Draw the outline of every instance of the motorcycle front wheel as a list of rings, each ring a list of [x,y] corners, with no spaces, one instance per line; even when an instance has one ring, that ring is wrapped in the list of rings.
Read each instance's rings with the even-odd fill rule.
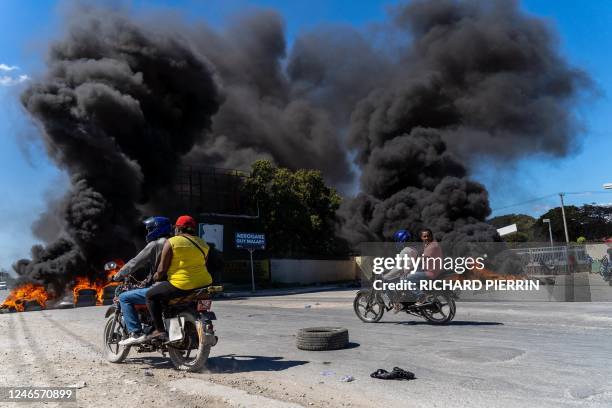
[[[104,335],[103,343],[104,353],[107,360],[113,363],[120,363],[125,360],[130,350],[130,346],[121,346],[117,343],[128,336],[123,325],[116,321],[114,313],[107,320],[104,329]]]
[[[376,323],[381,319],[385,311],[385,307],[383,303],[373,291],[359,291],[356,296],[353,303],[354,311],[358,318],[364,322],[369,323]]]
[[[456,310],[456,305],[452,295],[445,293],[439,293],[431,295],[433,298],[431,306],[425,307],[421,310],[421,314],[431,323],[440,325],[448,323],[454,318]]]

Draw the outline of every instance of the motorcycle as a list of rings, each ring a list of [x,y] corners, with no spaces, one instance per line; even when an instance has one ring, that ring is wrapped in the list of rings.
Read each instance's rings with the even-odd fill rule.
[[[456,305],[455,301],[456,293],[449,291],[431,291],[427,293],[427,301],[423,304],[417,306],[416,301],[406,302],[400,302],[402,307],[402,311],[408,314],[423,318],[433,324],[439,325],[446,324],[453,320],[456,310]],[[385,312],[394,308],[394,303],[389,295],[386,291],[379,291],[372,289],[363,289],[358,291],[353,302],[353,308],[355,313],[360,320],[367,323],[375,323],[381,320]]]
[[[151,339],[132,346],[122,346],[118,343],[129,336],[123,317],[118,298],[118,293],[138,287],[138,282],[129,276],[117,288],[116,295],[111,306],[107,310],[105,316],[106,320],[103,336],[105,355],[108,361],[115,363],[122,363],[128,355],[133,346],[138,353],[159,351],[164,358],[167,354],[175,367],[180,370],[191,372],[197,372],[202,370],[206,364],[211,348],[217,344],[218,338],[215,334],[212,321],[216,319],[215,313],[211,311],[213,295],[222,292],[222,286],[210,286],[192,290],[184,296],[172,299],[163,307],[163,316],[168,336],[167,340]],[[153,323],[146,305],[136,305],[136,310],[143,325],[143,333],[148,334],[153,331]],[[110,262],[106,267],[111,268]]]

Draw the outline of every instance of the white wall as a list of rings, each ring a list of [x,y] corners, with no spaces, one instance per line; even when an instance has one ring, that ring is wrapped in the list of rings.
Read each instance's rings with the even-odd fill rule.
[[[607,244],[587,244],[585,245],[587,254],[596,260],[599,260],[605,256],[607,252],[608,246]]]
[[[356,280],[356,266],[354,260],[310,260],[288,259],[270,259],[271,277],[272,282],[306,284]]]

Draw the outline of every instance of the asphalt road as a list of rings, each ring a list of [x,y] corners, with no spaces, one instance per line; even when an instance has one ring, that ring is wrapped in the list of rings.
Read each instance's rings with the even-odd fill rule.
[[[176,372],[160,354],[131,354],[125,363],[118,365],[105,362],[101,356],[101,336],[105,308],[99,307],[8,314],[0,315],[0,338],[2,363],[0,385],[78,385],[78,407],[102,406],[109,402],[123,406],[164,406],[171,404],[188,407],[262,406],[445,407],[612,407],[612,303],[572,303],[538,302],[529,303],[459,302],[454,322],[447,326],[433,326],[407,315],[386,314],[378,325],[361,323],[352,312],[352,290],[297,295],[226,300],[214,302],[213,307],[219,319],[216,325],[220,343],[212,349],[208,373],[186,374]],[[341,326],[349,328],[351,346],[346,350],[319,352],[300,351],[295,346],[295,333],[299,328],[320,325]],[[390,370],[395,366],[413,371],[418,379],[405,382],[371,379],[369,374],[379,368]],[[350,374],[356,380],[346,383],[339,379]]]

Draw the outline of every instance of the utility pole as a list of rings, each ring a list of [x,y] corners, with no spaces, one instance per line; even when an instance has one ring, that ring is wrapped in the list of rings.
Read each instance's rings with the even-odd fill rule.
[[[551,225],[551,220],[549,219],[542,219],[543,223],[547,223],[548,225],[550,241],[551,250],[552,249],[554,245],[553,240]]]
[[[561,203],[562,217],[563,218],[564,230],[566,239],[566,243],[569,244],[570,240],[569,241],[569,236],[568,231],[566,217],[564,209],[564,201],[563,199],[564,193],[559,193]]]

